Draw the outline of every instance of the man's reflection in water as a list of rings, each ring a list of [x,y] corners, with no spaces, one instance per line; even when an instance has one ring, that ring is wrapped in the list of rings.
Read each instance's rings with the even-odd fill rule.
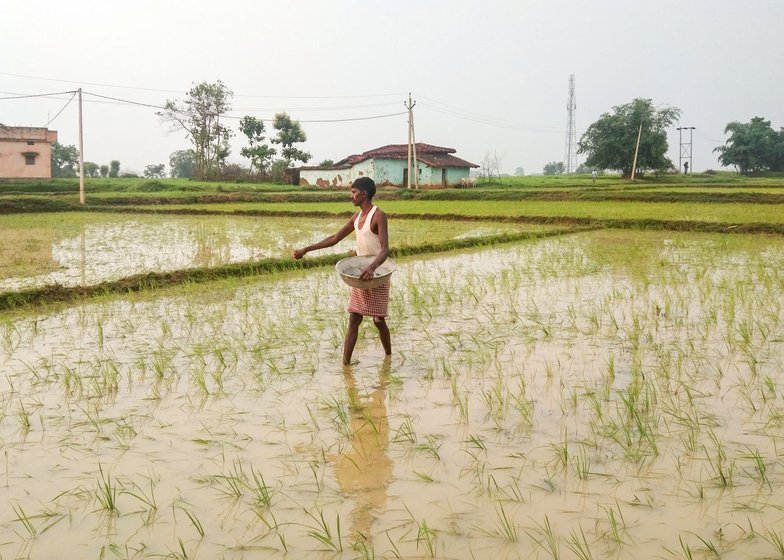
[[[351,448],[336,457],[336,478],[342,489],[353,496],[355,500],[355,507],[352,512],[353,530],[355,537],[370,538],[370,527],[376,513],[382,510],[387,498],[387,488],[392,478],[393,463],[387,455],[389,439],[389,427],[385,403],[387,386],[390,369],[390,358],[386,357],[380,370],[378,384],[371,393],[365,396],[358,394],[355,377],[350,366],[344,366],[344,377],[351,414],[351,425],[352,431]]]

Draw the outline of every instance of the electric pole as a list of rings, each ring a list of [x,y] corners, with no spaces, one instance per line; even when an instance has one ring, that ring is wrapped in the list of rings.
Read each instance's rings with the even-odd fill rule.
[[[567,112],[568,116],[567,123],[566,146],[564,160],[565,173],[568,174],[575,172],[577,167],[577,136],[575,119],[576,111],[575,78],[573,73],[569,78],[569,96],[567,106]]]
[[[80,179],[80,204],[85,204],[84,179],[84,169],[83,146],[83,130],[82,107],[82,89],[78,88],[78,105],[79,127],[79,157]]]
[[[636,167],[640,143],[642,127],[642,123],[639,126],[634,155],[633,162],[630,179],[633,181],[635,180]]]
[[[417,102],[412,101],[411,94],[409,93],[408,103],[404,102],[404,104],[408,111],[408,151],[407,174],[407,188],[411,190],[411,180],[412,170],[414,175],[414,188],[418,190],[418,167],[416,151],[416,146],[414,129],[413,108]],[[412,168],[412,153],[413,155],[413,171]]]
[[[680,149],[679,164],[679,174],[683,169],[685,174],[689,174],[693,172],[692,149],[692,134],[695,127],[677,127],[679,134]],[[689,138],[687,142],[684,142],[682,135],[683,130],[689,130]],[[688,166],[684,171],[683,162],[684,158]]]

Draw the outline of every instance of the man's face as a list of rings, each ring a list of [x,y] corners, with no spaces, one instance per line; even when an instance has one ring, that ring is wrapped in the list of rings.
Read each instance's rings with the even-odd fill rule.
[[[352,187],[351,190],[351,196],[352,202],[355,206],[359,206],[368,194],[366,192]]]

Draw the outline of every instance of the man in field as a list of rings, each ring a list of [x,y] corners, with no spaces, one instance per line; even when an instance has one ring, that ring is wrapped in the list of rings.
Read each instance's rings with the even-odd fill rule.
[[[375,270],[386,261],[389,254],[387,215],[371,203],[377,189],[374,182],[370,177],[361,177],[352,183],[351,192],[352,203],[360,209],[338,232],[314,244],[294,251],[293,257],[298,260],[311,251],[333,246],[350,234],[352,230],[356,232],[357,254],[375,256],[374,260],[362,270],[359,279],[368,280],[373,278]],[[382,346],[387,356],[391,355],[391,340],[389,330],[385,320],[387,314],[390,284],[388,282],[383,285],[372,289],[363,289],[351,287],[351,292],[348,309],[349,315],[349,323],[344,343],[343,364],[349,364],[358,338],[358,330],[364,316],[370,316],[378,330]]]

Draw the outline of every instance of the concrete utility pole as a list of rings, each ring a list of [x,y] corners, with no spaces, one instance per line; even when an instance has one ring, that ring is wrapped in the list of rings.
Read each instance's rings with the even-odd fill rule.
[[[78,99],[79,131],[79,157],[80,179],[80,203],[85,205],[84,178],[84,168],[83,145],[83,130],[82,107],[82,89],[78,88]]]
[[[683,168],[683,160],[686,159],[688,164],[688,170],[684,173],[689,174],[693,173],[692,148],[692,134],[695,127],[677,127],[679,134],[680,149],[679,166],[679,173]],[[682,136],[682,130],[689,130],[689,137],[688,142],[684,142]]]
[[[407,175],[407,188],[411,189],[412,161],[412,152],[413,154],[414,189],[418,189],[418,166],[416,152],[416,144],[414,131],[413,108],[417,102],[412,101],[411,94],[409,93],[408,103],[404,102],[404,104],[408,110],[408,152]]]
[[[635,177],[638,154],[641,136],[642,124],[640,124],[637,137],[635,151],[634,153],[633,164],[631,172],[631,178],[630,176],[631,181],[634,181]]]

